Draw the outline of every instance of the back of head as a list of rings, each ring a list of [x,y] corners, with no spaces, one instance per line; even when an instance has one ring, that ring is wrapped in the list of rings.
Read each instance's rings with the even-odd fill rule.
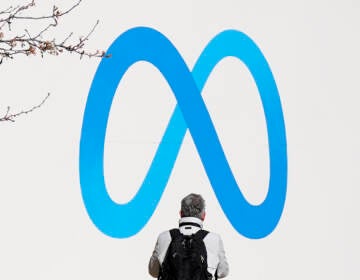
[[[181,216],[184,217],[195,217],[201,219],[202,219],[205,211],[205,202],[201,195],[192,193],[182,199],[181,204]]]

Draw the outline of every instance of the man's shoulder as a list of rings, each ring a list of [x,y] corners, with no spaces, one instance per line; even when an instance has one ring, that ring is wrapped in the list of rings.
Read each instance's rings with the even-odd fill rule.
[[[220,234],[204,229],[207,233],[205,237],[207,239],[214,240],[212,241],[217,241],[221,240],[221,238]],[[169,240],[171,239],[171,235],[170,231],[173,229],[169,229],[162,232],[158,235],[158,240]]]
[[[161,232],[158,236],[158,240],[164,241],[162,240],[167,240],[171,239],[170,230],[168,230]]]
[[[205,236],[204,240],[208,241],[212,243],[217,243],[222,242],[222,238],[221,238],[220,234],[210,231],[207,232],[209,233]]]
[[[207,231],[206,229],[204,230],[208,232],[207,236],[211,236],[213,238],[217,238],[221,239],[220,233],[219,235],[218,233],[208,230]]]

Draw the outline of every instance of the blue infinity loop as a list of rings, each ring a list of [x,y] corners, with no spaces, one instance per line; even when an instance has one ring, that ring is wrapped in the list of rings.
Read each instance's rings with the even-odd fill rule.
[[[286,137],[282,108],[276,84],[266,60],[259,49],[249,37],[236,30],[223,31],[210,41],[200,56],[191,73],[177,50],[167,38],[156,30],[145,27],[138,27],[129,30],[118,37],[107,51],[113,55],[111,59],[102,59],[92,83],[85,108],[80,144],[80,157],[79,162],[81,187],[84,204],[91,219],[98,229],[109,236],[119,238],[129,237],[139,232],[148,221],[155,210],[168,181],[187,129],[189,130],[216,196],[227,218],[239,233],[249,238],[263,238],[272,232],[280,219],[285,203],[287,179],[287,160]],[[119,83],[129,67],[138,61],[146,61],[157,67],[167,81],[175,96],[177,103],[150,167],[138,192],[130,201],[124,204],[115,203],[107,192],[104,178],[103,163],[106,128],[113,98]],[[201,92],[212,70],[220,60],[229,56],[236,57],[245,64],[255,80],[262,101],[267,127],[270,164],[270,176],[267,195],[261,205],[252,205],[246,200],[237,184],[227,160],[205,104],[201,96]]]

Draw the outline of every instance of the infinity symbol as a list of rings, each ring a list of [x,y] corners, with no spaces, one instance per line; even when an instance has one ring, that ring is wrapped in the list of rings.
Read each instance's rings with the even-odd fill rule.
[[[271,233],[277,225],[283,210],[286,195],[287,173],[287,157],[285,129],[282,110],[277,88],[272,73],[262,53],[249,37],[242,33],[234,30],[224,31],[211,40],[200,56],[191,73],[177,50],[165,36],[155,30],[143,26],[129,30],[118,37],[107,51],[112,54],[112,58],[102,60],[94,77],[85,108],[80,144],[80,181],[84,203],[90,218],[100,231],[112,237],[121,238],[129,237],[140,231],[150,218],[156,207],[166,186],[187,129],[189,130],[216,196],[225,214],[235,229],[241,234],[249,238],[262,238]],[[175,96],[177,104],[144,181],[134,198],[126,204],[115,203],[108,194],[104,180],[103,167],[104,144],[107,124],[112,101],[118,85],[128,68],[138,61],[146,61],[157,67],[167,81]],[[236,57],[246,65],[255,80],[263,105],[267,127],[270,164],[270,177],[267,196],[260,205],[251,205],[244,197],[239,188],[233,175],[202,97],[201,92],[212,70],[218,62],[228,56]]]

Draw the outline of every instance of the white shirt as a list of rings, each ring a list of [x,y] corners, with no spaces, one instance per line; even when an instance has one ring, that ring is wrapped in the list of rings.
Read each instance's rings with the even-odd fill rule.
[[[209,232],[203,240],[207,251],[207,258],[208,270],[214,277],[216,272],[218,278],[222,278],[228,275],[229,268],[225,254],[223,243],[221,237],[215,233]],[[154,277],[158,277],[161,265],[164,260],[167,250],[171,241],[171,236],[169,230],[161,233],[158,237],[153,253],[150,259],[148,267],[150,275]],[[193,217],[185,217],[180,219],[179,224],[180,225],[179,229],[182,234],[186,235],[190,235],[195,233],[199,230],[203,228],[203,223],[200,219]],[[181,223],[194,223],[197,225],[187,225],[181,226]]]

